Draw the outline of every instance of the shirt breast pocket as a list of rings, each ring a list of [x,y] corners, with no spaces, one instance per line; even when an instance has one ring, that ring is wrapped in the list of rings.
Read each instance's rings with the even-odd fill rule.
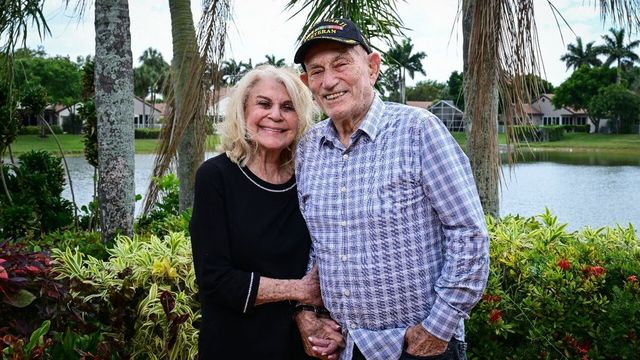
[[[398,171],[393,171],[383,176],[378,177],[373,183],[371,190],[371,196],[368,197],[368,215],[373,218],[381,216],[387,216],[391,214],[397,214],[409,210],[424,199],[424,194],[419,176],[415,172],[408,169],[398,169]]]

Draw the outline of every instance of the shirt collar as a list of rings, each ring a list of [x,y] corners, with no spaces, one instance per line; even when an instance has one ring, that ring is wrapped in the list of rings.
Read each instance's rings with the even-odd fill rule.
[[[379,94],[376,92],[372,103],[363,120],[356,131],[351,136],[352,141],[362,133],[367,135],[371,141],[374,141],[384,124],[384,117],[382,116],[385,106],[384,102],[380,99]],[[339,141],[337,131],[333,122],[330,118],[327,122],[320,139],[320,143],[321,147],[327,141],[335,144],[336,141]]]

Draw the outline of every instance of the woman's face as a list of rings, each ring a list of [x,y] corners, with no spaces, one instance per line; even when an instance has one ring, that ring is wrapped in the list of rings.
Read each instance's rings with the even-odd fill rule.
[[[264,78],[256,83],[250,91],[249,95],[245,103],[244,116],[245,114],[246,127],[249,138],[257,144],[259,150],[278,153],[285,149],[292,144],[296,136],[298,128],[298,117],[292,101],[284,85],[276,80],[271,78]]]

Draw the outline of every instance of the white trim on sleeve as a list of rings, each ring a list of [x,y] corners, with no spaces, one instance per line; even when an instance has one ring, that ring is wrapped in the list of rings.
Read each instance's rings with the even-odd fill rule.
[[[252,272],[247,296],[244,308],[243,313],[246,313],[249,301],[251,294],[252,287],[254,278],[254,273]]]

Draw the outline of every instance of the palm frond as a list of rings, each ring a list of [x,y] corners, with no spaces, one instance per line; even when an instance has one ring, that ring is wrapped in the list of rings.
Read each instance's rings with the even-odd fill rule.
[[[601,18],[603,23],[609,20],[617,27],[629,30],[629,32],[640,31],[640,0],[593,0],[594,5],[598,6]]]
[[[0,45],[0,50],[6,55],[12,54],[18,44],[25,48],[28,34],[28,29],[35,25],[38,36],[42,39],[47,35],[51,34],[42,10],[44,4],[44,0],[7,0],[2,2],[2,6],[0,6],[0,38],[4,39]]]
[[[203,13],[198,26],[197,45],[197,54],[188,60],[188,83],[184,88],[183,103],[177,108],[179,113],[175,112],[175,89],[170,80],[167,84],[169,92],[167,103],[170,109],[160,135],[159,146],[154,164],[153,177],[160,177],[166,174],[175,158],[184,135],[188,127],[193,124],[196,137],[195,146],[195,154],[204,154],[204,146],[206,141],[207,129],[206,111],[208,106],[217,96],[220,82],[218,66],[222,61],[227,34],[227,24],[231,16],[231,9],[229,0],[204,0],[203,5]],[[147,191],[143,212],[147,215],[157,200],[159,191],[155,183],[151,182]],[[170,78],[176,76],[172,71]],[[217,118],[214,113],[213,119]]]
[[[468,139],[468,149],[473,149],[482,143],[488,151],[483,154],[470,153],[470,160],[476,177],[475,169],[479,169],[480,165],[489,171],[483,173],[483,182],[489,184],[500,184],[500,159],[497,140],[498,98],[502,100],[502,110],[507,136],[507,150],[509,164],[513,162],[512,146],[518,141],[511,125],[528,121],[523,105],[536,97],[541,87],[538,76],[527,76],[528,74],[541,75],[540,50],[534,16],[533,0],[486,0],[464,5],[465,11],[471,11],[472,19],[468,49],[468,67],[465,71],[465,110],[470,118],[471,128]],[[482,202],[485,210],[495,208]],[[492,201],[498,201],[490,196],[486,197]],[[479,189],[481,194],[487,189]]]
[[[289,18],[293,18],[306,10],[310,11],[297,40],[299,44],[302,38],[314,24],[324,19],[333,18],[348,18],[358,25],[362,32],[364,37],[371,41],[373,39],[380,39],[388,45],[392,44],[396,36],[404,36],[403,30],[407,29],[404,25],[398,13],[395,0],[386,1],[372,0],[347,0],[343,1],[323,0],[290,0],[285,6],[285,11],[295,11]],[[380,51],[374,44],[371,45]],[[297,6],[298,10],[294,10]]]

